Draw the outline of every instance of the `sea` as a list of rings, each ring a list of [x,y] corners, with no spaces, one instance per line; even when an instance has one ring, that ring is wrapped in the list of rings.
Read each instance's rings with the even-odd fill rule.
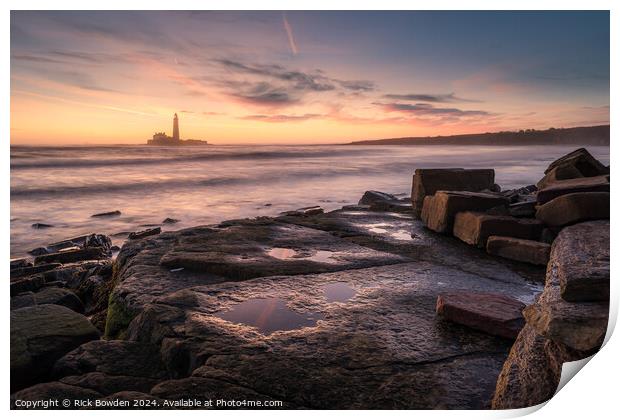
[[[261,216],[274,216],[284,211],[318,205],[329,211],[357,202],[366,190],[379,190],[404,197],[410,195],[412,176],[415,168],[496,168],[496,182],[504,189],[537,183],[549,163],[579,146],[371,146],[339,145],[285,146],[249,145],[190,147],[121,146],[69,146],[63,147],[11,146],[11,195],[11,258],[25,256],[29,250],[68,238],[95,232],[110,235],[116,245],[122,245],[128,233],[162,225],[163,230],[176,230],[192,226],[212,224],[225,220]],[[609,164],[609,147],[587,146],[588,150],[605,164]],[[122,212],[118,217],[92,218],[93,214],[116,210]],[[178,219],[176,224],[161,224],[165,218]],[[52,225],[47,228],[34,228],[37,223]]]

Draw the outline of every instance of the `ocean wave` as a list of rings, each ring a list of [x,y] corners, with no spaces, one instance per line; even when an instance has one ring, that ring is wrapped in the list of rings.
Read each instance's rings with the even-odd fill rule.
[[[168,153],[180,153],[176,156],[170,157],[159,148],[157,154],[141,153],[145,157],[129,158],[120,157],[116,158],[99,157],[90,155],[84,159],[79,153],[70,158],[66,154],[56,153],[60,158],[49,158],[54,155],[37,153],[30,155],[12,152],[11,161],[11,169],[68,168],[97,167],[106,167],[152,165],[234,160],[270,160],[316,158],[344,157],[348,156],[353,157],[368,154],[369,150],[357,150],[346,148],[332,148],[328,150],[322,149],[317,150],[267,151],[235,151],[219,150],[212,152],[190,153],[190,150],[179,152],[175,150]]]

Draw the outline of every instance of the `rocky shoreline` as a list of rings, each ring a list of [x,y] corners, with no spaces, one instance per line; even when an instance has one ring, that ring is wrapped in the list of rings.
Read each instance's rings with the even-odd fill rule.
[[[32,409],[21,402],[59,398],[100,401],[99,407],[127,408],[124,403],[151,401],[144,408],[206,408],[184,404],[189,400],[223,400],[280,401],[283,408],[387,408],[501,409],[534,406],[554,396],[563,362],[586,358],[601,347],[607,327],[609,292],[609,170],[582,148],[551,163],[538,185],[503,192],[492,169],[417,169],[413,177],[411,199],[368,190],[357,205],[326,213],[319,207],[302,208],[273,217],[237,220],[165,233],[158,228],[132,233],[115,258],[109,237],[98,233],[74,238],[33,251],[33,257],[11,261],[11,407]]]

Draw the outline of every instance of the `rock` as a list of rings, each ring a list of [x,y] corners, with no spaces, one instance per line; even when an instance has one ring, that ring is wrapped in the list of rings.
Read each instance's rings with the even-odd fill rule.
[[[489,254],[494,255],[513,260],[538,265],[547,265],[551,248],[549,244],[532,240],[520,239],[503,236],[490,236],[487,242],[486,249]]]
[[[44,229],[54,227],[54,226],[50,224],[40,223],[35,223],[31,225],[32,228],[37,229]]]
[[[79,289],[82,282],[92,275],[99,275],[106,278],[110,277],[112,273],[112,262],[108,259],[103,260],[91,260],[65,264],[53,270],[48,271],[43,274],[46,284],[55,283],[61,284],[64,287],[72,289]]]
[[[73,376],[67,376],[58,380],[65,384],[93,390],[103,395],[109,395],[125,391],[133,391],[147,393],[162,379],[148,378],[124,375],[110,375],[100,372],[91,372],[83,375]]]
[[[106,235],[100,234],[90,234],[85,237],[83,247],[86,248],[99,248],[103,250],[108,256],[111,255],[111,249],[112,243],[110,237]]]
[[[45,304],[23,308],[11,311],[11,320],[10,324],[11,332],[11,389],[16,390],[46,379],[55,361],[81,344],[99,338],[99,333],[85,317],[63,306]]]
[[[50,304],[64,306],[76,312],[80,313],[84,313],[84,306],[82,302],[75,293],[69,290],[56,287],[47,287],[34,294],[34,299],[37,305]]]
[[[143,231],[135,232],[133,232],[128,235],[128,239],[132,240],[141,239],[142,239],[149,236],[157,235],[161,233],[161,227],[157,227],[152,229],[147,229]]]
[[[524,201],[513,203],[508,206],[508,212],[511,216],[515,217],[519,217],[530,218],[534,217],[536,212],[536,200],[531,200],[529,201]]]
[[[466,291],[454,291],[440,294],[437,299],[436,311],[443,319],[463,325],[490,334],[510,339],[515,339],[524,324],[524,320],[521,312],[526,305],[511,297],[505,295],[489,293],[474,293]]]
[[[541,234],[540,241],[545,243],[552,244],[558,233],[552,228],[546,227],[542,230]]]
[[[108,253],[104,249],[97,247],[92,248],[74,249],[65,251],[61,251],[35,257],[35,266],[40,264],[59,263],[70,263],[79,261],[104,259],[108,257]]]
[[[279,214],[283,216],[299,217],[303,217],[319,215],[324,213],[324,210],[319,206],[314,206],[310,207],[306,207],[291,211],[286,211]]]
[[[104,212],[91,215],[91,217],[107,217],[120,216],[121,214],[122,213],[118,210],[115,210],[115,211]]]
[[[358,205],[371,205],[377,202],[392,201],[397,201],[398,199],[397,197],[391,194],[371,190],[365,192],[361,199],[359,200]]]
[[[596,159],[584,148],[580,148],[562,157],[551,163],[545,172],[546,175],[554,169],[569,166],[571,166],[577,170],[578,170],[582,177],[593,177],[595,176],[609,174],[609,169]]]
[[[143,378],[166,378],[166,371],[159,354],[159,348],[149,343],[119,340],[97,340],[85,343],[66,354],[55,363],[53,370],[53,378],[59,378],[82,375],[92,372],[99,372],[107,375],[120,376],[129,376]]]
[[[455,215],[459,212],[468,211],[481,211],[502,205],[506,205],[508,201],[506,198],[486,193],[465,192],[443,191],[439,191],[433,196],[427,196],[424,201],[421,217],[427,228],[441,233],[452,232],[452,229]]]
[[[491,215],[479,212],[466,211],[455,214],[453,232],[454,236],[471,245],[477,246],[481,248],[485,247],[489,236],[508,236],[516,238],[531,239],[538,239],[542,230],[542,223],[535,219],[525,219],[515,218],[511,216],[501,216]]]
[[[24,278],[20,278],[16,280],[10,282],[10,296],[13,297],[25,292],[33,292],[38,290],[45,285],[46,282],[44,276],[39,274]]]
[[[543,189],[561,180],[580,178],[584,177],[579,170],[575,167],[571,165],[565,165],[567,166],[556,167],[552,169],[536,184],[539,189]]]
[[[116,252],[120,251],[121,248],[119,246],[115,245],[113,245],[113,247],[112,245],[110,249],[111,251],[112,252]]]
[[[363,196],[358,202],[358,206],[367,205],[371,211],[385,211],[392,212],[407,213],[411,211],[411,205],[405,200],[400,199],[394,195],[372,190],[370,191],[366,191]]]
[[[41,409],[77,409],[81,407],[75,404],[76,402],[93,401],[103,396],[101,394],[90,389],[70,385],[59,382],[51,382],[47,383],[43,383],[18,391],[11,395],[11,409],[24,409],[28,408]],[[43,404],[54,401],[48,406],[27,407],[19,406],[25,402],[30,402]],[[65,407],[63,404],[64,400],[69,401],[69,405]]]
[[[10,268],[11,270],[19,268],[25,268],[32,267],[33,263],[31,259],[27,258],[18,258],[16,259],[11,259],[10,262]]]
[[[582,223],[565,228],[560,233],[553,246],[553,255],[554,263],[557,268],[556,274],[559,280],[561,296],[564,300],[572,302],[593,301],[609,301],[610,285],[610,221],[595,221]]]
[[[609,313],[609,303],[605,301],[571,302],[564,300],[561,295],[561,279],[566,277],[566,270],[574,269],[578,273],[586,273],[593,268],[592,261],[585,257],[588,245],[574,245],[570,243],[578,237],[583,240],[583,233],[589,229],[595,232],[600,231],[601,227],[583,225],[582,229],[569,230],[567,234],[562,231],[552,246],[551,256],[547,269],[546,283],[543,292],[534,304],[527,307],[524,311],[524,315],[528,323],[541,335],[574,350],[591,354],[599,349],[606,335]],[[599,242],[593,242],[588,246],[601,246],[604,254],[604,239]],[[571,256],[570,252],[578,252],[581,256]],[[590,255],[596,251],[590,250]],[[602,222],[588,222],[593,224]]]
[[[508,190],[502,192],[501,195],[509,199],[510,203],[516,203],[522,201],[536,201],[534,193],[538,190],[537,186],[533,185],[530,185],[516,189]]]
[[[460,168],[454,168],[452,169],[416,169],[413,177],[411,198],[413,206],[414,215],[419,218],[422,212],[425,197],[434,195],[438,191],[472,191],[476,192],[493,188],[495,173],[493,169],[475,169],[467,170]]]
[[[167,218],[162,221],[162,224],[174,224],[179,222],[179,220],[177,219],[171,218]]]
[[[610,194],[605,192],[586,192],[582,193],[573,193],[560,196],[538,207],[535,217],[550,226],[564,226],[590,220],[605,219],[609,219],[610,213]]]
[[[50,251],[45,247],[38,247],[28,252],[29,255],[35,256],[42,255],[50,253]]]
[[[551,354],[558,352],[551,341],[538,334],[532,327],[526,325],[519,334],[505,362],[502,370],[498,378],[495,392],[492,402],[492,409],[513,409],[531,407],[542,403],[552,398],[557,388],[560,379],[563,360]]]
[[[538,204],[544,204],[556,198],[567,194],[583,192],[610,192],[610,185],[608,176],[599,176],[597,177],[581,178],[558,181],[547,187],[538,191],[536,196]]]
[[[10,298],[10,310],[20,309],[20,308],[37,305],[35,300],[33,292],[25,292]]]
[[[10,278],[12,279],[22,277],[31,276],[35,274],[43,273],[57,268],[61,266],[61,264],[56,262],[44,264],[39,264],[32,266],[26,266],[13,269],[10,270]]]

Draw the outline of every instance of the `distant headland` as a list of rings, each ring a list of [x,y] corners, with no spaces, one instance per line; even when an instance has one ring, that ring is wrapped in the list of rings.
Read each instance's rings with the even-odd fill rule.
[[[208,145],[208,142],[204,140],[188,139],[184,140],[180,139],[178,117],[175,112],[173,119],[173,133],[172,137],[168,136],[165,132],[161,132],[155,133],[151,139],[147,140],[147,145],[162,146],[201,146]]]
[[[610,125],[600,125],[598,126],[551,129],[543,130],[534,130],[506,131],[491,133],[487,133],[426,137],[410,137],[372,140],[356,141],[346,144],[351,145],[496,145],[500,146],[507,145],[513,146],[518,145],[589,145],[610,146]]]

